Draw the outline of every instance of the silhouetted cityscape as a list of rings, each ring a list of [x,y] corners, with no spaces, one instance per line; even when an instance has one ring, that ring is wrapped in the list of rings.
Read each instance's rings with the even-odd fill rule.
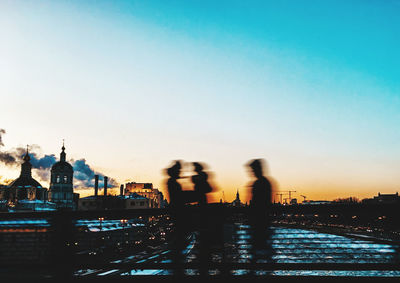
[[[384,263],[398,264],[398,245],[400,241],[399,208],[399,194],[379,194],[373,198],[360,200],[354,197],[336,199],[332,201],[310,200],[302,194],[303,202],[298,202],[294,190],[276,192],[263,173],[264,160],[256,159],[247,164],[255,178],[250,202],[242,202],[238,188],[233,202],[220,201],[208,204],[207,195],[215,190],[209,183],[205,165],[197,162],[192,163],[195,174],[191,178],[194,185],[194,190],[183,190],[179,183],[182,165],[180,161],[174,161],[172,166],[166,169],[168,202],[161,190],[154,188],[152,183],[129,182],[119,186],[119,195],[110,195],[108,189],[108,176],[103,176],[99,187],[100,176],[95,173],[93,183],[93,195],[80,198],[74,187],[74,170],[66,158],[66,149],[63,143],[59,160],[50,167],[50,188],[45,188],[32,177],[32,164],[28,146],[22,157],[20,176],[6,185],[1,185],[0,190],[1,213],[0,228],[2,234],[0,262],[10,266],[2,271],[6,275],[20,264],[30,264],[34,262],[43,268],[35,267],[35,271],[29,273],[29,277],[42,278],[50,276],[57,278],[92,278],[98,276],[144,275],[171,276],[178,278],[185,276],[221,276],[225,278],[236,275],[258,276],[292,274],[289,267],[285,274],[274,270],[274,264],[282,263],[287,264],[296,263],[302,270],[309,264],[313,273],[324,277],[326,271],[317,271],[333,263],[348,264],[344,269],[354,270],[356,263],[364,262],[372,264],[375,269],[386,268]],[[313,245],[317,245],[306,257],[296,252],[308,249]],[[280,202],[272,202],[273,193],[280,197]],[[378,276],[367,271],[366,276]],[[320,257],[318,250],[327,256]],[[290,245],[282,250],[281,245]]]
[[[0,0],[0,210],[0,277],[3,282],[112,282],[133,281],[138,283],[179,282],[203,283],[298,282],[306,281],[341,282],[360,280],[367,282],[398,282],[400,278],[400,67],[400,0],[336,1],[285,0],[251,1],[67,0]]]

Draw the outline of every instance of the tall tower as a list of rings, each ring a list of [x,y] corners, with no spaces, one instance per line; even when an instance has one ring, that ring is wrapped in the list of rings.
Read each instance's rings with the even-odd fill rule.
[[[21,171],[20,176],[26,178],[32,178],[31,169],[32,171],[32,166],[30,162],[30,158],[28,149],[28,145],[27,148],[26,153],[23,158],[24,161],[21,166]]]
[[[238,201],[240,204],[240,198],[238,189],[237,188],[236,201]]]
[[[239,207],[242,205],[241,202],[239,194],[239,190],[237,188],[236,198],[233,202],[232,204],[234,205],[232,206]]]
[[[51,169],[51,177],[49,193],[49,201],[53,202],[57,204],[57,208],[65,208],[74,209],[73,192],[73,169],[71,165],[66,161],[66,157],[65,148],[63,142],[62,151],[60,157],[60,161],[54,164]]]

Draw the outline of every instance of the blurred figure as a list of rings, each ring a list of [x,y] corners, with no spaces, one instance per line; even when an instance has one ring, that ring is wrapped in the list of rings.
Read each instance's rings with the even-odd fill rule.
[[[254,159],[247,164],[255,178],[255,180],[252,186],[252,197],[250,203],[250,212],[249,219],[251,228],[252,240],[252,262],[256,263],[258,259],[270,260],[272,255],[272,251],[270,238],[271,234],[269,226],[270,224],[269,212],[271,207],[272,191],[272,187],[271,183],[263,174],[263,159]]]
[[[193,162],[194,171],[198,174],[192,176],[192,181],[194,185],[194,191],[196,192],[199,205],[203,206],[203,205],[207,204],[207,199],[206,194],[212,192],[212,188],[209,183],[208,180],[208,175],[204,170],[204,166],[197,162]]]
[[[205,276],[209,275],[209,263],[211,260],[211,248],[212,238],[218,230],[213,227],[213,223],[211,220],[213,216],[207,208],[207,199],[206,194],[211,192],[212,188],[208,181],[208,174],[204,170],[204,166],[196,161],[192,163],[194,170],[197,174],[192,176],[192,181],[194,185],[194,190],[196,194],[198,203],[201,208],[199,218],[199,253],[200,267],[199,271],[201,276]]]
[[[185,233],[184,228],[185,222],[183,209],[184,203],[182,192],[182,188],[178,181],[176,180],[180,178],[181,165],[180,161],[176,161],[170,168],[167,168],[166,172],[169,177],[167,181],[167,186],[169,197],[170,204],[169,206],[170,210],[170,214],[174,225],[173,235],[171,243],[171,247],[172,261],[176,265],[172,273],[176,276],[183,276],[183,269],[182,265],[183,261],[183,251],[185,247]]]
[[[195,191],[191,190],[182,190],[182,186],[178,183],[177,179],[186,178],[180,176],[182,166],[180,161],[175,161],[174,165],[167,169],[167,175],[169,175],[169,180],[168,178],[167,184],[168,192],[170,200],[170,206],[176,208],[180,207],[181,208],[187,203],[198,202],[198,195]]]
[[[178,181],[181,177],[180,175],[182,166],[180,161],[175,161],[173,165],[169,168],[167,168],[166,172],[169,177],[167,181],[167,187],[169,196],[170,206],[169,204],[171,218],[174,224],[174,232],[171,244],[172,259],[175,264],[174,275],[181,276],[184,274],[183,264],[184,258],[183,252],[187,243],[186,236],[191,230],[196,221],[194,221],[190,214],[186,211],[184,209],[186,203],[198,202],[198,194],[194,191],[188,191],[182,190],[182,186]]]
[[[166,171],[169,178],[167,181],[167,186],[171,208],[177,208],[182,207],[184,203],[182,195],[182,187],[177,181],[180,177],[181,164],[180,161],[175,161],[174,165],[167,169]]]
[[[261,159],[254,159],[248,164],[253,174],[256,179],[252,186],[252,197],[250,205],[253,211],[258,211],[260,212],[265,211],[271,206],[272,186],[270,182],[263,174],[263,168]]]

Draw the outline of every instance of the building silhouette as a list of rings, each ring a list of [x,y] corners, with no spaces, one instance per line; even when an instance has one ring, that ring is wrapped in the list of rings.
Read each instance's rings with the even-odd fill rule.
[[[379,192],[377,196],[375,196],[371,199],[363,199],[362,202],[368,204],[387,204],[396,203],[400,202],[400,197],[397,191],[395,194],[382,194]]]
[[[61,154],[60,152],[60,160],[53,165],[51,169],[51,176],[49,194],[49,201],[54,202],[57,206],[57,208],[75,209],[74,195],[73,190],[73,167],[66,160],[65,147],[63,143]]]
[[[107,195],[107,183],[108,177],[104,175],[104,195],[99,195],[98,192],[99,175],[95,175],[94,195],[81,198],[78,201],[78,210],[110,210],[133,209],[139,209],[154,208],[157,203],[154,199],[157,197],[158,190],[152,188],[152,183],[131,183],[136,185],[134,185],[125,190],[122,184],[120,187],[120,195]],[[142,192],[140,193],[142,194],[134,192],[134,190]]]
[[[242,207],[246,205],[242,203],[240,199],[239,190],[237,189],[236,197],[235,199],[231,204],[231,206],[236,207]]]
[[[28,148],[26,153],[23,157],[23,162],[21,165],[21,169],[20,176],[12,182],[7,186],[0,188],[0,199],[7,201],[10,206],[12,207],[16,206],[18,202],[24,201],[33,201],[37,200],[46,201],[48,197],[48,190],[32,177],[32,165],[30,162],[30,158]]]
[[[120,191],[124,194],[122,195],[128,196],[135,193],[136,194],[144,197],[148,199],[149,199],[149,208],[159,208],[163,207],[164,203],[164,197],[162,193],[158,189],[154,188],[152,183],[142,183],[130,182],[125,184],[125,189]]]

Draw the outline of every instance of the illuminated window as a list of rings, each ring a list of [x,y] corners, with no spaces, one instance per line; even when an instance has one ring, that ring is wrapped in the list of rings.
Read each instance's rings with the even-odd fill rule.
[[[67,183],[68,182],[68,178],[65,174],[63,177],[64,177],[64,183]]]
[[[60,177],[58,174],[56,177],[56,183],[60,183]]]

